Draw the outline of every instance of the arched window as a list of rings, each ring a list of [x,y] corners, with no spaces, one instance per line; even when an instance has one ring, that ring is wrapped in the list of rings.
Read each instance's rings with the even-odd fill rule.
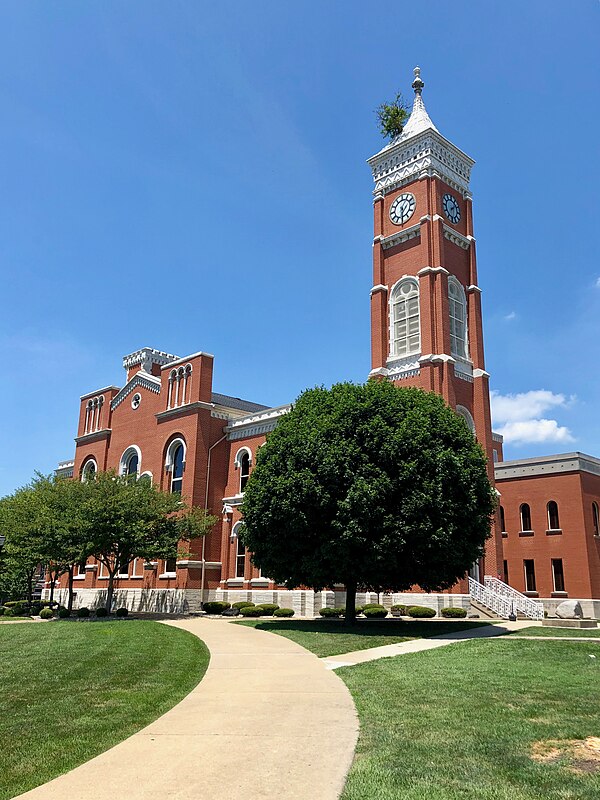
[[[595,536],[600,536],[600,512],[598,504],[594,501],[592,505],[593,532]]]
[[[249,454],[246,450],[242,455],[240,461],[240,492],[244,492],[249,477],[250,471],[250,458]]]
[[[460,405],[456,405],[456,413],[464,419],[470,431],[475,435],[475,425],[474,420],[468,409]]]
[[[135,445],[130,445],[124,452],[121,457],[119,471],[121,475],[136,475],[139,473],[141,465],[141,450]]]
[[[390,307],[390,355],[399,357],[420,354],[420,324],[419,289],[417,280],[410,278],[404,278],[396,284],[391,294]]]
[[[531,522],[531,516],[530,507],[527,503],[523,503],[520,507],[521,531],[532,531]]]
[[[171,483],[171,493],[182,494],[182,483],[184,467],[184,449],[182,444],[178,444],[173,453],[173,465]]]
[[[96,460],[90,457],[84,464],[81,470],[81,478],[82,482],[89,480],[94,478],[98,470]]]
[[[548,526],[548,530],[559,530],[560,528],[558,506],[556,502],[552,500],[548,502],[547,506]]]
[[[501,532],[506,532],[505,514],[503,506],[500,506],[500,516],[501,528]]]
[[[467,321],[466,298],[464,290],[461,284],[455,278],[451,277],[448,280],[449,315],[450,323],[451,355],[461,358],[468,358],[467,337]]]
[[[239,532],[241,528],[241,523],[237,523],[234,527],[232,533],[236,538],[236,549],[235,572],[235,578],[244,578],[245,572],[246,550],[239,536]]]

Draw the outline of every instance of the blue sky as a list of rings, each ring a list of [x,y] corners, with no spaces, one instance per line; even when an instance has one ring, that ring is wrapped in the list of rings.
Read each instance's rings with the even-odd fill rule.
[[[600,455],[600,367],[600,262],[598,255],[599,4],[595,2],[439,2],[372,5],[364,2],[210,2],[166,0],[15,2],[0,5],[0,267],[2,274],[0,341],[4,363],[0,401],[0,495],[73,455],[80,394],[123,380],[122,356],[146,344],[181,355],[202,349],[215,354],[215,390],[274,405],[290,401],[306,386],[366,378],[369,370],[369,290],[371,285],[372,179],[365,160],[382,146],[372,109],[400,89],[410,98],[413,66],[421,64],[427,110],[440,131],[477,161],[472,178],[480,283],[483,290],[487,362],[496,396],[496,426],[507,433],[506,456],[515,458],[576,449]]]

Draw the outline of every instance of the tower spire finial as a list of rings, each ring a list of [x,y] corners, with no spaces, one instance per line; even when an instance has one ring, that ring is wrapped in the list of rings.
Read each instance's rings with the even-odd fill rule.
[[[422,80],[420,75],[421,71],[419,66],[416,66],[414,69],[415,78],[412,84],[412,88],[413,88],[416,95],[420,96],[423,88],[425,84]]]

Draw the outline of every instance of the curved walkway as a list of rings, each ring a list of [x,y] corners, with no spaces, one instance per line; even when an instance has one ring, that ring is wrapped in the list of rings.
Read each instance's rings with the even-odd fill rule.
[[[352,698],[345,684],[314,655],[288,639],[249,627],[208,619],[186,619],[167,623],[194,633],[206,643],[211,655],[208,671],[196,688],[168,713],[118,745],[60,777],[18,797],[29,800],[114,800],[122,797],[131,800],[209,800],[242,797],[252,800],[337,800],[343,788],[358,736],[358,721]]]

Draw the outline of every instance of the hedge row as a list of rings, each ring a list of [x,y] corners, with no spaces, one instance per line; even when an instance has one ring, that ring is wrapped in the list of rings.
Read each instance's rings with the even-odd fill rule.
[[[294,609],[282,608],[278,605],[273,603],[265,603],[257,605],[250,601],[239,601],[233,604],[225,601],[210,601],[203,604],[203,609],[207,614],[220,615],[226,612],[230,609],[236,609],[241,616],[248,617],[274,616],[279,617],[290,617],[294,616]]]

